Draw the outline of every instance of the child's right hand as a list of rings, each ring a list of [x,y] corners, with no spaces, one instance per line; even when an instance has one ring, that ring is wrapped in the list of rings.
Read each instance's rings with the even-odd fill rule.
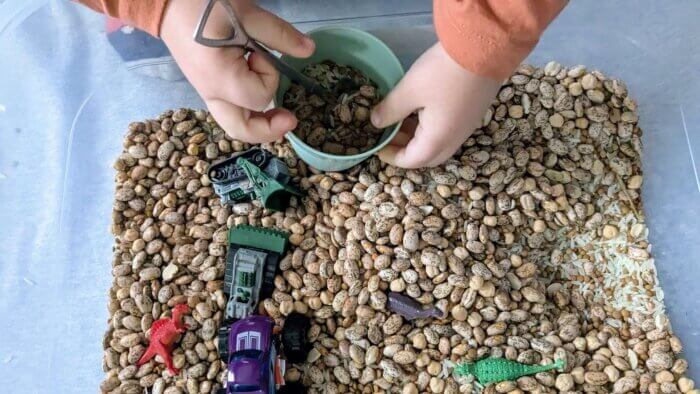
[[[201,0],[173,0],[168,2],[161,26],[161,36],[183,72],[202,98],[219,124],[231,137],[253,143],[274,141],[296,127],[297,119],[290,111],[280,108],[262,112],[271,101],[279,82],[279,72],[260,55],[253,53],[246,59],[244,50],[239,48],[211,48],[195,43],[193,33],[205,2]],[[231,2],[241,23],[249,35],[270,48],[295,57],[305,58],[311,55],[315,48],[314,42],[282,19],[260,8],[249,0],[237,0]],[[232,26],[223,8],[218,6],[213,9],[205,30],[205,37],[216,38],[228,37]]]
[[[406,119],[399,133],[379,154],[381,160],[398,167],[407,168],[432,167],[441,164],[454,154],[481,123],[484,113],[491,103],[501,85],[500,81],[477,75],[465,69],[451,58],[440,43],[436,43],[417,60],[399,83],[372,112],[372,122],[375,127],[383,128],[402,120],[414,112],[418,112],[417,121],[413,118]]]

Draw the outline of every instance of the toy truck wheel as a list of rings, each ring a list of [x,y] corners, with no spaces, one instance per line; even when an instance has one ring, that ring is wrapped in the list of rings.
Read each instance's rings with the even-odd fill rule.
[[[276,383],[275,370],[277,355],[277,346],[274,339],[272,339],[271,348],[270,358],[269,363],[269,384],[268,386],[270,390],[269,392],[274,394],[276,391]]]
[[[277,253],[269,252],[266,260],[263,274],[261,290],[260,295],[260,300],[262,300],[271,297],[274,290],[275,289],[274,280],[277,273],[280,256]]]
[[[230,329],[228,324],[227,324],[219,328],[218,337],[218,351],[220,358],[224,363],[228,363],[228,352],[229,348],[228,344],[229,338],[229,333]]]
[[[307,390],[305,386],[304,386],[299,382],[291,382],[287,383],[279,389],[277,393],[280,394],[306,394]]]
[[[291,313],[285,320],[281,335],[283,349],[286,357],[291,363],[302,363],[306,360],[311,347],[307,339],[307,335],[310,328],[310,320],[305,316],[298,313]]]
[[[266,157],[266,156],[265,152],[261,149],[259,151],[255,152],[252,156],[250,161],[257,166],[260,166],[264,164]]]

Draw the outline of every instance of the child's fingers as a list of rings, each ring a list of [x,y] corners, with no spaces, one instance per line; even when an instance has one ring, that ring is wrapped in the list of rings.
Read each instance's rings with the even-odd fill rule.
[[[269,104],[279,84],[279,73],[269,61],[262,55],[256,52],[251,52],[246,60],[243,56],[233,59],[233,66],[229,66],[223,65],[222,72],[230,75],[230,78],[224,83],[219,79],[216,91],[220,92],[220,97],[251,110],[261,110]]]
[[[387,96],[372,110],[371,117],[372,124],[378,128],[384,128],[396,123],[405,118],[419,108],[419,98],[420,92],[417,90],[419,81],[412,77],[410,71]]]
[[[298,121],[293,114],[287,110],[279,108],[264,112],[256,112],[243,109],[223,100],[212,100],[207,102],[207,106],[219,125],[233,138],[252,143],[270,142],[279,139],[287,132],[295,128]]]
[[[405,147],[409,142],[413,136],[413,135],[406,132],[400,131],[399,131],[394,138],[390,141],[388,145],[392,146],[401,147]]]
[[[313,40],[300,32],[287,22],[275,15],[259,7],[254,6],[244,8],[242,20],[244,27],[249,35],[270,48],[295,57],[305,58],[313,54],[315,48],[315,44]]]
[[[399,146],[401,147],[406,146],[413,137],[415,135],[415,131],[418,124],[417,118],[413,116],[410,116],[404,120],[399,131],[394,138],[390,141],[389,145]]]
[[[219,99],[253,111],[261,111],[269,104],[276,89],[279,78],[278,73],[263,59],[259,55],[251,54],[247,62],[244,57],[232,58],[227,53],[210,64],[209,72],[217,78],[205,79],[204,84],[207,88],[199,90],[206,102]]]
[[[256,142],[267,142],[276,140],[281,138],[288,132],[294,129],[297,124],[297,118],[289,111],[282,108],[275,108],[265,112],[251,113],[247,120],[247,129],[257,141],[252,140]]]
[[[464,139],[460,134],[450,131],[449,124],[442,124],[439,115],[426,109],[419,112],[418,117],[411,116],[405,120],[400,131],[391,143],[378,153],[380,160],[398,167],[409,168],[431,167],[441,164],[451,156],[461,145]]]
[[[411,157],[408,146],[403,147],[395,145],[387,145],[378,153],[378,157],[384,162],[397,167],[411,169],[424,167],[424,160],[416,160],[416,157]]]
[[[434,145],[424,145],[427,142],[414,138],[405,146],[389,144],[378,153],[380,160],[397,167],[412,169],[416,168],[437,166],[445,161],[453,154],[455,149],[448,147],[441,149]]]
[[[260,80],[264,87],[266,92],[274,94],[278,86],[279,80],[279,73],[270,62],[266,60],[264,56],[252,51],[248,58],[248,63],[251,71],[255,72],[259,76]]]
[[[434,160],[440,154],[440,146],[438,142],[432,139],[419,124],[413,137],[406,146],[393,145],[388,145],[378,153],[380,159],[385,162],[398,167],[405,168],[418,168],[426,166]]]

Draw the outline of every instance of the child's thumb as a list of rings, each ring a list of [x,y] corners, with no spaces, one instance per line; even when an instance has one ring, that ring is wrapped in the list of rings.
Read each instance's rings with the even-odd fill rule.
[[[404,78],[399,83],[372,111],[371,116],[371,120],[374,127],[380,128],[384,128],[403,120],[418,108],[418,101],[411,85],[410,79]]]
[[[245,29],[249,35],[270,48],[291,56],[305,58],[313,54],[315,48],[315,44],[313,40],[299,31],[286,21],[271,13],[256,6],[246,12],[244,21]]]

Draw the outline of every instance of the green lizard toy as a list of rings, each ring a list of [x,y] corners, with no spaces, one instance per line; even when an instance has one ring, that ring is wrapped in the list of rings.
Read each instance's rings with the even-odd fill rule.
[[[458,364],[455,368],[455,373],[460,376],[469,375],[474,376],[478,383],[485,386],[491,383],[505,381],[513,381],[521,377],[555,369],[561,369],[565,367],[565,362],[562,358],[552,364],[544,365],[529,365],[520,363],[503,358],[486,358],[473,363],[464,363]]]

